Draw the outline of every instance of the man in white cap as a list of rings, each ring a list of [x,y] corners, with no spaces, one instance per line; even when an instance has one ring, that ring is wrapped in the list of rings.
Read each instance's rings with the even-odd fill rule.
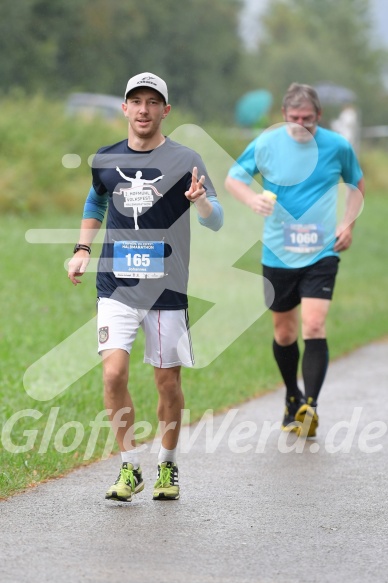
[[[200,224],[217,231],[223,224],[223,212],[201,157],[194,151],[171,140],[161,132],[162,121],[170,112],[166,82],[153,73],[145,72],[130,78],[125,89],[123,112],[128,121],[128,137],[123,141],[99,149],[92,164],[92,185],[85,204],[79,239],[68,267],[68,276],[74,285],[79,284],[89,262],[91,245],[108,209],[105,239],[99,260],[97,278],[98,314],[98,350],[102,357],[105,404],[122,458],[122,464],[118,478],[106,493],[106,499],[130,502],[133,495],[143,490],[144,485],[134,433],[135,414],[132,399],[128,390],[129,356],[139,328],[145,331],[144,362],[152,364],[158,396],[157,414],[162,432],[162,439],[158,462],[157,478],[152,496],[155,500],[179,498],[178,470],[176,456],[184,399],[181,384],[181,366],[192,367],[194,363],[188,323],[187,285],[190,248],[190,205],[195,204]]]

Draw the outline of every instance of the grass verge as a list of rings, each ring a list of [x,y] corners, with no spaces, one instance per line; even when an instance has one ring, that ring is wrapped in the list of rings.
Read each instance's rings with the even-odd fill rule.
[[[4,217],[0,219],[0,236],[2,251],[2,283],[0,294],[3,315],[0,333],[1,398],[0,405],[1,436],[0,497],[4,497],[49,478],[59,476],[77,466],[99,459],[110,450],[110,434],[107,426],[93,433],[96,415],[103,415],[101,368],[98,364],[73,383],[61,394],[47,401],[36,400],[26,392],[23,382],[25,371],[38,359],[67,338],[94,317],[94,273],[86,274],[82,285],[74,289],[67,279],[64,264],[71,253],[71,244],[32,245],[25,241],[25,231],[34,228],[78,228],[79,216],[58,214],[30,218]],[[370,195],[357,225],[352,249],[343,255],[333,303],[328,322],[328,335],[332,359],[387,334],[386,292],[388,279],[384,258],[386,254],[384,239],[388,202],[384,196]],[[272,331],[270,314],[266,312],[254,322],[212,362],[204,368],[184,371],[184,389],[191,422],[198,420],[207,409],[219,411],[278,387],[281,381],[271,354]],[[130,384],[136,407],[138,421],[147,420],[152,426],[149,437],[153,436],[157,426],[155,411],[156,399],[152,368],[142,365],[142,338],[139,339],[131,359]],[[259,273],[259,243],[240,258],[236,267],[243,271]],[[209,306],[204,301],[191,297],[190,304],[192,322],[200,318]],[[94,339],[73,355],[66,366],[75,368],[88,351],[95,350]],[[281,413],[276,410],[274,420]]]

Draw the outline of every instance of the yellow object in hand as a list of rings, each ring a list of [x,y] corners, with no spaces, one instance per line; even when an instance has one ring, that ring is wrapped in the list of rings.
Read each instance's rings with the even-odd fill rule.
[[[268,190],[264,190],[262,194],[268,198],[272,201],[275,202],[277,198],[277,195],[274,193]]]

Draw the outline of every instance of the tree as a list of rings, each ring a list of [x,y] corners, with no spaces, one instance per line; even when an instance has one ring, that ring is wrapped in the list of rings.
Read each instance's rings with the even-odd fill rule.
[[[77,11],[77,0],[69,0],[65,3],[55,0],[21,0],[17,2],[4,2],[0,4],[0,70],[1,88],[4,93],[15,87],[19,87],[27,94],[45,90],[51,83],[54,87],[59,81],[59,88],[61,84],[60,55],[63,46],[67,45],[69,31],[77,30],[80,15]]]
[[[263,24],[265,35],[258,49],[257,61],[259,65],[256,72],[257,82],[272,91],[279,107],[281,98],[290,83],[295,81],[314,85],[322,81],[330,81],[353,90],[358,96],[358,104],[362,111],[365,124],[373,122],[383,89],[381,80],[382,62],[382,52],[372,48],[370,40],[372,36],[371,29],[369,0],[288,0],[273,0],[263,20]]]
[[[76,90],[122,95],[127,78],[139,72],[149,70],[167,79],[173,104],[198,112],[199,118],[230,117],[234,104],[247,82],[244,76],[244,53],[237,34],[240,0],[166,0],[159,2],[147,0],[82,0],[19,0],[17,3],[1,3],[0,8],[0,81],[3,93],[16,86],[27,92],[40,91],[55,97]]]

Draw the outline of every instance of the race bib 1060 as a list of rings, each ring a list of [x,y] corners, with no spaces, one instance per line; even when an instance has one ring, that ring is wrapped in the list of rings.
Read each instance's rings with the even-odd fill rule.
[[[113,273],[118,278],[135,278],[139,279],[152,278],[159,278],[164,276],[164,242],[158,241],[119,241],[114,243],[113,260]]]
[[[289,251],[297,253],[310,253],[322,250],[324,245],[324,233],[323,226],[318,224],[284,224],[284,248]]]

